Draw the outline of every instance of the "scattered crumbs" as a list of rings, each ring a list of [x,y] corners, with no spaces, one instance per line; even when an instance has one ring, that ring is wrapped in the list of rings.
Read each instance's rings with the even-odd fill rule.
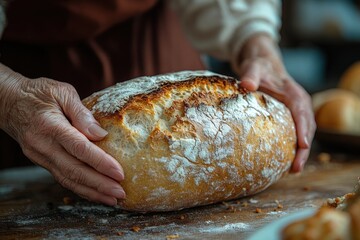
[[[249,201],[249,203],[255,204],[253,203],[258,203],[260,201],[250,198]]]
[[[236,212],[236,208],[232,205],[229,204],[225,202],[222,202],[222,203],[226,208],[227,211]]]
[[[166,238],[168,240],[175,239],[180,237],[179,234],[173,234],[171,235],[167,235]]]
[[[63,202],[65,205],[69,205],[73,203],[74,202],[72,198],[66,196],[66,197],[63,198]]]
[[[131,229],[131,231],[136,232],[138,232],[142,229],[138,226],[133,226]]]
[[[232,212],[236,212],[237,210],[234,206],[230,205],[228,205],[226,209],[228,211]]]
[[[262,210],[260,208],[256,208],[255,213],[262,213]]]
[[[124,232],[117,232],[116,235],[119,236],[123,236],[124,234]]]
[[[181,215],[179,218],[180,220],[184,220],[185,219],[185,215]]]
[[[309,191],[311,189],[310,186],[305,186],[301,189],[304,191]]]
[[[317,159],[320,163],[325,164],[329,163],[331,159],[331,155],[328,153],[323,152],[319,154],[318,153]]]
[[[277,200],[275,200],[275,202],[277,205],[277,206],[276,210],[281,209],[283,209],[283,205]]]
[[[247,202],[243,202],[242,205],[243,207],[247,207],[248,205],[248,203]]]

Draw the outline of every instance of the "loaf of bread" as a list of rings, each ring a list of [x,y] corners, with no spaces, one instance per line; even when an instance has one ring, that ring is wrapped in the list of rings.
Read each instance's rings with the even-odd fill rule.
[[[325,239],[338,240],[352,240],[351,234],[351,221],[347,213],[329,208],[324,207],[319,210],[312,216],[308,218],[303,219],[290,224],[283,229],[282,234],[282,240],[321,240]]]
[[[342,75],[339,82],[338,87],[342,89],[344,89],[350,91],[354,93],[359,97],[360,97],[360,61],[352,64]]]
[[[354,203],[346,209],[333,208],[325,205],[315,212],[315,214],[311,216],[291,223],[284,227],[281,232],[281,236],[283,240],[303,240],[301,239],[314,240],[332,239],[341,240],[360,240],[360,199],[356,199],[354,192],[352,195]],[[347,205],[347,202],[339,204],[343,204]]]
[[[288,171],[294,158],[296,150],[296,136],[294,124],[290,111],[281,103],[266,94],[259,92],[250,93],[240,88],[238,80],[206,71],[186,71],[149,77],[141,77],[118,84],[93,94],[82,101],[88,107],[104,129],[109,132],[105,139],[95,143],[120,162],[125,171],[125,179],[121,183],[127,195],[126,199],[119,202],[120,207],[125,210],[146,212],[153,211],[169,211],[209,204],[253,194],[262,191],[275,182]]]
[[[317,125],[318,129],[337,132],[341,133],[354,134],[360,134],[360,98],[354,93],[350,91],[338,88],[335,88],[316,93],[312,97],[313,107],[315,114],[315,118]]]

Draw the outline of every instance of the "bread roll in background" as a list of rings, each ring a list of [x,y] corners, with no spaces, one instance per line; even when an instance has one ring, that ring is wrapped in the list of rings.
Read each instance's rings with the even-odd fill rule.
[[[126,199],[118,203],[125,210],[146,212],[153,211],[167,211],[214,203],[257,193],[265,189],[279,179],[290,168],[296,152],[296,136],[294,123],[289,110],[281,103],[266,94],[259,92],[249,93],[240,88],[236,79],[205,71],[187,71],[149,77],[142,77],[120,83],[89,96],[82,101],[92,112],[103,128],[109,132],[105,139],[94,143],[118,160],[124,169],[126,179],[120,183],[127,194]]]
[[[354,134],[360,134],[360,99],[357,95],[350,91],[341,89],[335,88],[316,93],[312,97],[313,104],[313,108],[315,113],[315,118],[317,125],[318,129],[327,130],[343,133]]]
[[[331,131],[341,133],[356,135],[360,135],[360,62],[356,62],[349,67],[342,75],[338,84],[337,88],[326,90],[313,94],[312,98],[313,102],[313,108],[315,115],[315,119],[319,130]]]
[[[338,87],[342,89],[345,89],[354,93],[359,97],[360,97],[360,61],[358,62],[356,62],[349,67],[342,75],[339,82]]]

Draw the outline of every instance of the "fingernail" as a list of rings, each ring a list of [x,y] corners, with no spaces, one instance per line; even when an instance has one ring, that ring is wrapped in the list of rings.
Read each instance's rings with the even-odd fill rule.
[[[116,189],[112,189],[111,192],[112,196],[113,196],[119,199],[124,199],[126,194],[125,193],[123,189],[115,188]]]
[[[307,148],[308,147],[311,145],[309,145],[309,141],[307,137],[304,138],[304,142]]]
[[[88,131],[91,132],[89,133],[97,137],[101,138],[105,137],[108,133],[106,130],[102,129],[99,125],[95,124],[93,124],[89,127]]]
[[[109,172],[110,177],[111,177],[116,180],[119,181],[125,180],[124,179],[124,175],[123,171],[119,170],[114,168],[115,169],[110,169]]]

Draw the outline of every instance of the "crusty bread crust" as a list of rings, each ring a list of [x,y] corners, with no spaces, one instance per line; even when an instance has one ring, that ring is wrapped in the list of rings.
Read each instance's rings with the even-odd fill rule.
[[[174,210],[213,203],[256,193],[265,189],[280,178],[291,166],[296,150],[296,136],[294,123],[289,110],[281,103],[266,94],[258,92],[250,93],[240,88],[236,79],[204,71],[185,71],[171,74],[139,78],[115,85],[94,94],[82,101],[90,109],[103,128],[109,132],[106,139],[95,143],[120,162],[125,172],[125,179],[121,184],[127,194],[127,199],[118,203],[123,209],[141,212]]]
[[[304,219],[293,222],[286,226],[282,231],[281,235],[281,239],[286,240],[301,240],[305,239],[310,240],[334,239],[342,240],[346,240],[353,239],[351,236],[351,220],[346,212],[335,210],[331,208],[322,207],[312,216]]]
[[[347,90],[335,88],[334,89],[330,89],[317,93],[312,96],[313,107],[315,114],[315,118],[318,128],[324,130],[328,130],[341,133],[356,134],[360,134],[360,98],[355,94]]]
[[[354,93],[359,97],[360,97],[360,61],[353,63],[342,75],[339,82],[338,87],[342,89],[344,89],[350,91]]]

